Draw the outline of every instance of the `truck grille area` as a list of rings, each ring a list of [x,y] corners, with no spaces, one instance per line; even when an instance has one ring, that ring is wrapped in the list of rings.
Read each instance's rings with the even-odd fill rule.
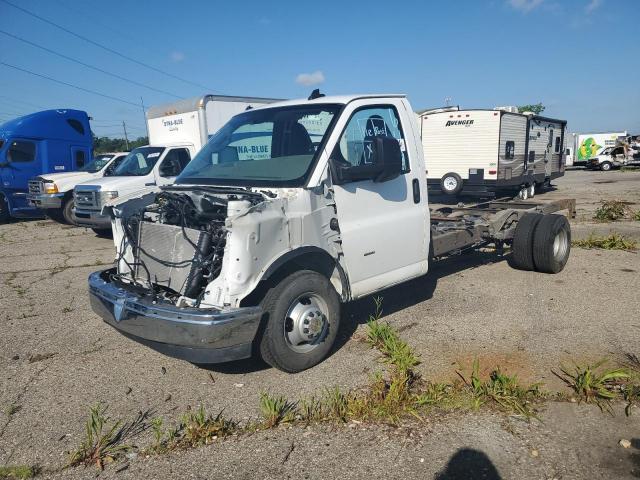
[[[28,182],[28,193],[31,194],[35,195],[40,194],[43,192],[43,183],[41,180],[37,179],[33,179]]]
[[[151,285],[164,287],[186,296],[195,296],[200,289],[202,277],[201,260],[209,252],[211,244],[211,236],[208,232],[179,226],[147,222],[143,221],[138,224],[138,246],[134,249],[135,263],[134,274],[136,282],[150,287]]]
[[[99,201],[98,192],[93,191],[74,190],[74,201],[76,208],[85,209],[99,209]]]

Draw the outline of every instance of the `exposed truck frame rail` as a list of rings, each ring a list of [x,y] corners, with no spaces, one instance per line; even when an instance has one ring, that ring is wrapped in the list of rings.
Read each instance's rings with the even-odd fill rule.
[[[443,207],[432,211],[431,222],[432,256],[437,257],[444,256],[458,251],[465,248],[476,247],[486,243],[494,243],[501,244],[505,241],[513,240],[518,220],[527,213],[549,214],[566,210],[570,218],[576,218],[575,199],[562,199],[546,202],[514,201],[507,198],[461,207]]]

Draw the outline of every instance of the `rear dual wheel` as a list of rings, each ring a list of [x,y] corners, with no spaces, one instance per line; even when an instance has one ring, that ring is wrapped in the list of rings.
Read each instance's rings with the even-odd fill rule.
[[[563,270],[569,257],[571,241],[571,233],[569,223],[564,215],[545,215],[534,213],[527,213],[518,222],[514,236],[512,248],[512,263],[514,267],[524,270],[535,271],[546,273],[557,273]]]

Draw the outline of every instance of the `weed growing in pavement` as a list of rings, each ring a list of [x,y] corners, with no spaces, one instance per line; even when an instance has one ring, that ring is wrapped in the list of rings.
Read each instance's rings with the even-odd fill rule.
[[[617,233],[613,233],[605,237],[599,236],[592,234],[586,239],[582,240],[575,240],[571,242],[573,246],[586,249],[595,249],[616,250],[633,251],[637,249],[637,243],[635,240],[629,239]]]
[[[6,408],[5,413],[6,415],[10,417],[15,414],[19,412],[22,408],[20,405],[13,403]]]
[[[215,416],[208,415],[202,405],[195,411],[190,411],[184,414],[180,425],[175,434],[177,446],[190,446],[192,447],[209,444],[216,439],[224,437],[236,432],[238,428],[237,422],[226,419],[221,411]]]
[[[272,428],[284,422],[290,422],[295,418],[295,414],[298,402],[291,402],[282,396],[274,397],[263,391],[260,397],[260,409],[264,419],[264,426],[267,428]]]
[[[574,390],[578,397],[578,400],[588,403],[592,402],[597,404],[601,410],[606,410],[611,411],[610,401],[618,397],[620,392],[622,391],[621,386],[625,384],[631,375],[623,368],[618,368],[608,369],[602,368],[608,361],[604,359],[592,365],[576,365],[572,368],[564,367],[560,368],[560,374],[554,372],[554,374],[564,381],[568,386]]]
[[[36,477],[40,472],[39,467],[31,466],[20,465],[16,466],[0,466],[0,480],[24,480]]]
[[[80,446],[70,454],[68,466],[89,465],[96,465],[102,470],[106,464],[115,461],[122,455],[134,448],[125,441],[143,432],[147,427],[146,423],[147,413],[140,413],[136,419],[130,423],[124,423],[120,420],[112,421],[106,415],[107,407],[99,403],[91,408],[85,427],[85,437]],[[110,427],[106,426],[111,423]]]
[[[594,219],[603,222],[610,222],[632,217],[634,213],[626,202],[618,200],[609,200],[605,201],[601,201],[601,205],[595,210]]]

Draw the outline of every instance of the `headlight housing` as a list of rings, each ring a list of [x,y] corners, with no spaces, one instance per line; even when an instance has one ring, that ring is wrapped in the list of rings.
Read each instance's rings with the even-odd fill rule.
[[[111,200],[116,198],[119,196],[118,191],[102,191],[101,194],[102,199],[105,201]]]
[[[53,182],[46,182],[48,183],[43,183],[43,190],[45,194],[54,194],[59,192],[57,185]]]

